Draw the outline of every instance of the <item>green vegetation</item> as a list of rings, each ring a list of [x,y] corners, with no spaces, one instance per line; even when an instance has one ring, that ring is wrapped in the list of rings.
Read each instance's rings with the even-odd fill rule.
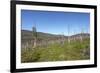
[[[21,61],[22,63],[29,62],[40,62],[55,61],[62,61],[77,60],[83,60],[90,59],[90,39],[88,38],[86,39],[85,37],[85,39],[81,41],[79,40],[71,41],[69,44],[66,40],[64,43],[65,44],[59,43],[50,44],[46,46],[44,46],[33,48],[28,48],[26,49],[22,48],[21,51]]]

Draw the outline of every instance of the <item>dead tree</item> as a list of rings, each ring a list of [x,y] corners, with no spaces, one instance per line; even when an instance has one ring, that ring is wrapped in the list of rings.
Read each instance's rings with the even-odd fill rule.
[[[70,38],[69,34],[70,28],[68,24],[68,43],[70,43]]]
[[[61,36],[62,46],[64,43],[64,34],[62,34]]]
[[[82,27],[80,38],[80,41],[84,40],[83,39],[83,34],[84,32]]]
[[[34,27],[32,28],[34,40],[32,41],[34,41],[33,44],[34,45],[33,48],[36,48],[37,44],[37,33],[36,26],[32,26]]]
[[[73,35],[75,35],[75,30],[74,28]],[[77,38],[73,37],[73,41],[75,41],[75,39]]]

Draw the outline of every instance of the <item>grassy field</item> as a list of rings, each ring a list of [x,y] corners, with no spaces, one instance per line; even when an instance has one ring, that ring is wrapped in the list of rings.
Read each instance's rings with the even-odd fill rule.
[[[83,60],[90,59],[90,41],[88,37],[87,39],[85,39],[82,41],[77,40],[73,41],[72,40],[69,44],[66,40],[64,43],[65,44],[61,44],[57,43],[51,44],[47,46],[43,46],[34,48],[28,48],[26,49],[22,48],[21,51],[21,61],[22,63],[33,62],[41,62],[56,61],[62,61],[77,60]]]

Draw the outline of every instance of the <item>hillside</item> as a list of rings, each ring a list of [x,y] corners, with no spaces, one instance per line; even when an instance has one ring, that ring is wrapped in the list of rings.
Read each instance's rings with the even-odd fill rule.
[[[51,38],[60,37],[60,35],[55,35],[47,33],[39,32],[37,32],[37,38],[43,38],[41,39],[46,38]],[[32,34],[32,31],[24,30],[21,31],[22,36],[22,40],[23,39],[33,38],[34,34]]]
[[[37,38],[40,39],[38,38],[44,39],[48,39],[46,38],[53,39],[59,38],[64,35],[57,35],[46,33],[41,32],[37,32]],[[21,34],[22,40],[31,39],[35,38],[34,37],[34,34],[32,34],[32,31],[25,30],[21,30]],[[88,33],[79,33],[81,34],[76,34],[71,36],[69,36],[73,38],[74,37],[79,37],[80,36],[85,37],[89,37],[91,35]],[[68,36],[63,36],[66,38],[68,38]]]

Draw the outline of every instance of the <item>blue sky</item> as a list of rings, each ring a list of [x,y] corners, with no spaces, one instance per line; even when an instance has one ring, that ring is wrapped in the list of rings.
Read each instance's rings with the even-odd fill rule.
[[[71,35],[75,34],[80,33],[83,31],[83,32],[88,33],[90,32],[90,14],[88,13],[84,13],[80,12],[82,13],[76,12],[64,12],[48,11],[43,11],[27,10],[21,10],[21,26],[22,30],[32,30],[32,27],[35,26],[36,26],[38,32],[42,32],[54,34],[58,34]]]

